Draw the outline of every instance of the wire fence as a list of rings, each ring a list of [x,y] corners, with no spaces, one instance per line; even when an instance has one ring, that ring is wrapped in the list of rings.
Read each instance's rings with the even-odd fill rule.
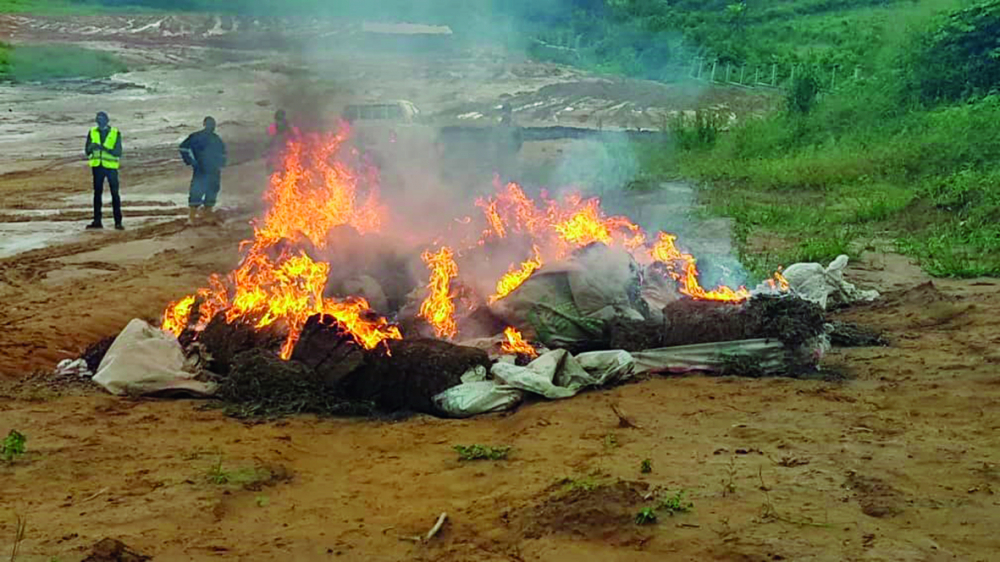
[[[847,82],[862,78],[863,66],[825,65],[798,63],[744,64],[703,56],[695,56],[689,51],[687,55],[680,53],[662,68],[645,70],[652,74],[665,76],[673,80],[681,76],[712,83],[749,87],[787,89],[802,72],[811,71],[822,91],[833,90]],[[585,59],[580,36],[564,33],[547,35],[545,40],[536,37],[530,49],[534,55],[546,60],[573,65],[581,64]],[[686,65],[684,60],[691,60]]]
[[[780,63],[752,65],[734,63],[699,57],[692,59],[689,69],[689,76],[694,79],[713,83],[734,85],[748,87],[761,87],[783,89],[789,87],[802,72],[811,71],[818,81],[821,90],[832,90],[848,81],[859,80],[862,75],[862,67],[845,68],[838,65],[832,66]]]

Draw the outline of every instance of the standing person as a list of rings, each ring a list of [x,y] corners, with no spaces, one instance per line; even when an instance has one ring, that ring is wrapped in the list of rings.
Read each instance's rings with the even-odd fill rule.
[[[193,227],[199,219],[199,209],[203,209],[202,216],[208,224],[219,224],[214,208],[221,185],[221,170],[226,164],[227,157],[225,144],[215,132],[216,122],[210,115],[203,120],[204,129],[188,136],[181,144],[179,148],[181,156],[185,163],[194,169],[189,192],[189,215],[188,224]]]
[[[497,168],[496,172],[505,182],[514,180],[517,175],[516,171],[517,157],[523,145],[523,133],[521,129],[516,123],[513,116],[513,109],[509,103],[504,103],[501,108],[501,117],[499,125],[496,129],[494,141],[495,159]]]
[[[288,122],[285,110],[279,109],[275,114],[274,121],[268,128],[267,133],[268,137],[267,160],[268,172],[273,173],[280,168],[282,161],[282,152],[287,143],[290,139],[297,138],[300,134],[299,129]]]
[[[120,160],[123,151],[121,134],[118,129],[109,125],[110,120],[106,112],[101,111],[96,114],[96,126],[89,131],[85,144],[85,151],[92,171],[94,196],[93,198],[94,216],[93,222],[85,228],[90,229],[102,229],[102,200],[104,183],[106,178],[112,197],[113,213],[116,230],[123,230],[120,191],[119,174]]]

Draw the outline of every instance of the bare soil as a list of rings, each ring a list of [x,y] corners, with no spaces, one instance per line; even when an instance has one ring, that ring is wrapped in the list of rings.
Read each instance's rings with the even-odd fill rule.
[[[17,515],[28,521],[18,561],[83,560],[107,536],[155,559],[529,561],[700,560],[993,560],[1000,548],[997,532],[1000,483],[1000,351],[1000,295],[994,280],[929,281],[899,255],[868,255],[848,272],[850,280],[886,291],[879,303],[836,312],[833,318],[883,330],[890,346],[836,350],[823,360],[827,379],[654,378],[561,401],[528,403],[513,413],[447,421],[423,415],[396,421],[299,416],[264,424],[238,422],[202,401],[113,398],[79,380],[37,374],[121,329],[132,317],[157,317],[165,303],[201,285],[208,274],[233,268],[264,180],[260,161],[228,169],[223,194],[229,218],[223,228],[186,228],[174,211],[148,224],[127,221],[128,231],[76,232],[0,259],[0,437],[14,428],[28,436],[26,456],[0,466],[0,552],[11,552]],[[87,174],[67,151],[63,165],[22,163],[25,171],[0,175],[0,203],[6,209],[54,210],[89,192]],[[132,198],[183,205],[186,173],[152,157],[129,168]],[[686,491],[693,511],[660,517],[655,525],[636,527],[634,519],[651,490]],[[453,449],[456,444],[511,445],[508,460],[462,462]],[[449,517],[439,535],[425,543],[412,540],[427,533],[442,511]],[[639,427],[622,428],[613,405]],[[642,460],[650,459],[653,472],[640,473]],[[87,106],[68,94],[67,105]],[[596,483],[569,488],[567,481]]]

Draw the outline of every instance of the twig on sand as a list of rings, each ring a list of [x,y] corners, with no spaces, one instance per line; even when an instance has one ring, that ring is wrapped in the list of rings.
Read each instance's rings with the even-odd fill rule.
[[[425,542],[429,541],[436,535],[437,535],[443,526],[447,519],[447,513],[442,512],[435,524],[427,534],[425,538]]]
[[[635,423],[628,418],[620,409],[616,404],[611,404],[610,406],[612,410],[619,419],[619,427],[626,428],[641,429],[641,426]]]
[[[26,527],[27,519],[18,514],[16,517],[16,524],[15,537],[10,558],[10,562],[15,562],[20,546],[24,539],[26,534]]]
[[[81,501],[83,502],[80,503],[85,503],[90,501],[109,491],[110,488],[105,488],[101,490]]]
[[[427,543],[437,535],[440,531],[448,517],[446,512],[442,512],[434,525],[425,536],[398,536],[399,540],[407,541],[417,543]],[[391,527],[382,532],[384,533],[392,528]]]

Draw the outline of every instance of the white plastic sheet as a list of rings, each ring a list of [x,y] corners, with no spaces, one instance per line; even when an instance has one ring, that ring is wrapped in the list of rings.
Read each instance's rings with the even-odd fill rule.
[[[772,339],[754,339],[728,342],[698,344],[647,350],[632,353],[637,372],[685,373],[698,371],[705,372],[717,371],[724,368],[728,357],[739,355],[745,355],[753,357],[756,363],[765,374],[780,371],[787,366],[786,346],[782,342]]]
[[[117,337],[106,353],[93,380],[114,395],[145,395],[169,392],[182,392],[196,395],[207,396],[214,393],[216,386],[212,383],[195,380],[196,374],[184,370],[185,356],[179,343],[172,335],[152,326],[140,319],[133,319]]]
[[[464,383],[451,388],[433,397],[433,401],[437,408],[446,415],[457,418],[463,418],[483,414],[510,410],[522,401],[524,393],[516,388],[491,381],[484,381]]]
[[[842,254],[826,268],[817,263],[798,263],[788,267],[783,273],[788,282],[792,292],[803,299],[816,303],[824,309],[830,307],[851,304],[858,302],[872,302],[880,296],[878,292],[873,290],[861,290],[854,285],[844,280],[844,270],[848,264],[848,256]],[[763,285],[758,290],[768,291],[767,286]]]
[[[628,352],[619,350],[585,353],[575,357],[562,348],[545,353],[526,366],[518,366],[512,363],[501,361],[491,367],[492,380],[470,374],[463,376],[463,383],[434,397],[434,402],[444,414],[454,417],[468,417],[484,413],[503,411],[512,408],[522,400],[525,392],[535,394],[550,399],[563,399],[573,397],[585,388],[626,380],[634,375],[634,362]]]
[[[86,378],[90,378],[94,375],[89,370],[86,360],[82,359],[65,359],[58,364],[55,370],[55,374],[58,376],[77,376]]]
[[[561,349],[547,352],[526,366],[519,366],[503,361],[494,364],[491,369],[492,379],[488,379],[483,372],[463,375],[463,383],[436,396],[434,400],[443,414],[452,417],[468,417],[484,413],[503,411],[515,407],[527,392],[550,399],[570,398],[586,388],[626,381],[641,373],[652,372],[722,372],[735,356],[750,358],[763,374],[780,374],[788,368],[791,354],[803,353],[816,362],[829,346],[823,337],[816,341],[792,350],[779,341],[771,339],[758,339],[663,348],[631,353],[621,350],[591,352],[573,356]]]

